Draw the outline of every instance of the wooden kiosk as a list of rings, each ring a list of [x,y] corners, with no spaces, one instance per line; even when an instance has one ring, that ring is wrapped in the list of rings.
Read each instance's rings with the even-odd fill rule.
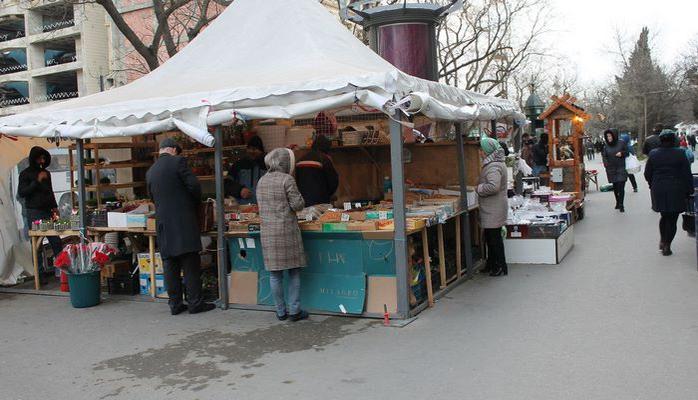
[[[585,168],[584,161],[584,149],[583,142],[585,134],[585,123],[592,117],[583,109],[574,103],[578,100],[567,93],[563,97],[552,96],[553,103],[537,118],[545,121],[549,147],[548,162],[550,173],[550,185],[552,189],[575,193],[578,201],[582,202],[584,198],[584,172]]]

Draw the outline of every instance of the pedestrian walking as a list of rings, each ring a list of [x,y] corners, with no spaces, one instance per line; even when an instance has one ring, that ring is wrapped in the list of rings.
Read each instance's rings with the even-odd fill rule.
[[[658,123],[654,126],[652,135],[645,138],[645,140],[642,151],[643,151],[643,154],[649,156],[650,152],[660,146],[660,141],[659,136],[663,130],[663,124]]]
[[[507,168],[505,162],[504,152],[499,143],[494,139],[483,137],[480,143],[480,149],[483,165],[477,188],[477,193],[479,197],[479,207],[480,222],[483,229],[487,248],[487,263],[484,272],[489,272],[490,276],[508,275],[508,267],[506,261],[504,245],[502,235],[502,228],[506,223],[508,211],[507,188]]]
[[[632,139],[629,133],[624,133],[619,137],[626,143],[626,149],[627,155],[636,155],[634,147],[631,143]],[[635,175],[628,172],[628,178],[631,183],[633,190],[633,192],[638,193],[638,186]]]
[[[625,212],[624,204],[625,190],[625,186],[628,176],[625,165],[625,160],[628,155],[625,142],[619,139],[618,133],[616,129],[607,129],[604,133],[605,146],[602,155],[603,163],[606,170],[607,178],[609,183],[613,184],[613,190],[616,201],[615,209],[619,210],[622,214]]]
[[[257,187],[257,197],[261,222],[261,242],[265,267],[270,273],[270,283],[276,307],[277,319],[296,321],[308,318],[308,313],[301,308],[300,300],[301,270],[307,264],[300,230],[295,213],[304,209],[305,202],[292,175],[295,163],[294,152],[288,149],[276,149],[264,157],[268,172],[260,180]],[[288,271],[288,310],[284,292],[284,271]]]
[[[689,145],[693,153],[694,152],[695,154],[697,142],[696,138],[696,134],[697,133],[693,132],[688,135],[688,139]]]
[[[36,146],[31,149],[28,159],[29,166],[20,173],[18,180],[18,195],[23,201],[23,205],[26,212],[26,225],[30,230],[33,222],[39,220],[49,221],[53,219],[54,215],[58,215],[57,204],[53,190],[50,172],[46,169],[51,165],[51,156],[48,151],[41,147]],[[54,258],[62,251],[62,242],[59,236],[47,236]],[[35,277],[35,279],[40,279],[40,277]]]
[[[166,138],[160,144],[159,157],[146,174],[147,188],[156,208],[156,233],[164,268],[165,285],[168,293],[171,315],[178,315],[187,310],[192,314],[210,311],[216,307],[212,304],[204,302],[201,292],[201,272],[199,252],[202,250],[198,217],[198,212],[202,194],[200,183],[187,164],[186,158],[176,155],[176,141]],[[184,271],[187,299],[187,306],[183,301],[182,280],[180,275]]]
[[[587,138],[585,147],[588,161],[591,161],[595,159],[595,153],[594,144],[592,140]]]
[[[677,221],[681,213],[686,211],[688,198],[693,191],[693,178],[688,160],[683,149],[676,147],[676,139],[674,133],[668,130],[660,135],[661,146],[651,152],[645,168],[645,178],[650,186],[653,210],[661,214],[659,223],[660,237],[659,249],[665,257],[672,254],[671,245],[677,231]]]

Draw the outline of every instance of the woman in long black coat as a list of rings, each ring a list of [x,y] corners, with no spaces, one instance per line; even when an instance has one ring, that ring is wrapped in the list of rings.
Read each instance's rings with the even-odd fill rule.
[[[661,146],[651,151],[645,169],[645,177],[650,186],[653,211],[661,213],[659,225],[660,233],[660,249],[663,255],[668,256],[672,254],[671,245],[677,231],[677,221],[680,214],[686,210],[687,203],[689,196],[693,191],[693,180],[690,165],[683,149],[676,147],[676,138],[673,132],[667,131],[660,135]]]
[[[604,137],[605,145],[602,154],[603,163],[606,170],[607,178],[609,183],[613,184],[613,189],[616,201],[615,209],[625,212],[624,205],[625,187],[628,176],[625,165],[625,160],[628,156],[627,147],[625,142],[619,139],[619,135],[617,129],[609,129],[604,132]]]

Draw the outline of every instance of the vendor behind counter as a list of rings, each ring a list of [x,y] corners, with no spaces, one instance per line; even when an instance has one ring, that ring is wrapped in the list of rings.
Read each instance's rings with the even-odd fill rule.
[[[246,151],[246,156],[235,163],[230,167],[225,182],[225,193],[226,197],[231,196],[235,197],[239,204],[256,204],[256,190],[259,179],[266,173],[266,166],[264,162],[265,153],[263,143],[260,137],[254,135],[247,144]]]
[[[338,188],[339,182],[338,174],[329,155],[331,147],[331,142],[323,135],[318,135],[313,144],[311,151],[306,154],[296,165],[296,179],[299,189],[305,201],[306,206],[311,206],[319,204],[329,204]]]

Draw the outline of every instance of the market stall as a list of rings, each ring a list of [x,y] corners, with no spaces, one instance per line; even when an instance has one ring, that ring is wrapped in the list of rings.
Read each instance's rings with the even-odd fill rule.
[[[447,157],[455,162],[448,168],[457,174],[457,180],[449,179],[448,186],[427,180],[417,183],[436,183],[436,188],[455,191],[452,207],[446,218],[458,226],[459,240],[463,245],[463,269],[473,270],[471,237],[473,230],[467,188],[467,172],[477,175],[477,170],[466,164],[478,161],[473,155],[466,156],[463,124],[474,121],[499,121],[522,124],[524,120],[516,105],[510,101],[481,95],[406,75],[375,54],[354,37],[317,2],[309,0],[293,2],[270,0],[261,3],[253,0],[237,0],[189,45],[155,71],[128,85],[105,92],[57,104],[43,109],[0,119],[0,132],[18,135],[76,140],[80,226],[81,236],[87,236],[85,172],[85,140],[106,137],[126,137],[156,134],[176,130],[207,146],[213,146],[216,215],[224,215],[223,182],[224,135],[223,126],[238,120],[302,120],[322,111],[349,108],[349,114],[360,115],[366,112],[352,112],[353,107],[374,110],[383,115],[386,142],[376,148],[382,163],[381,176],[387,169],[391,182],[392,218],[381,218],[381,209],[377,208],[380,223],[393,229],[366,231],[381,237],[373,239],[361,233],[361,241],[380,241],[391,248],[384,274],[394,279],[394,317],[407,318],[421,309],[410,305],[409,219],[408,190],[404,180],[410,167],[404,143],[412,140],[413,128],[410,120],[417,116],[454,123],[450,143],[428,157]],[[230,235],[224,218],[218,218],[215,235],[221,307],[228,306],[226,234]],[[326,232],[323,224],[323,233],[307,233],[310,241],[324,240],[322,235],[352,235],[350,240],[359,240],[357,234],[346,232]],[[436,248],[445,247],[443,227],[437,230]],[[243,238],[246,247],[255,242],[254,231]],[[422,172],[436,178],[441,175],[433,169]],[[252,63],[240,63],[240,53]],[[352,268],[370,271],[366,264]]]
[[[574,233],[573,224],[584,217],[584,199],[588,180],[584,162],[584,153],[585,122],[592,117],[575,103],[576,99],[568,94],[560,97],[552,96],[553,103],[537,118],[544,122],[548,136],[548,165],[550,173],[545,176],[550,186],[542,186],[537,178],[530,179],[522,192],[509,199],[510,208],[505,243],[505,248],[508,262],[530,264],[559,264],[574,246]]]

